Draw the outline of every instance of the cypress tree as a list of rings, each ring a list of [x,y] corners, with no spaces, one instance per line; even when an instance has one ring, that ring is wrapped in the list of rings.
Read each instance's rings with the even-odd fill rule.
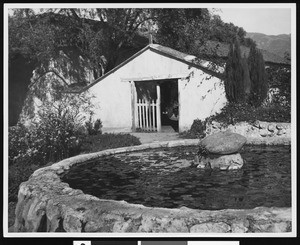
[[[237,39],[232,43],[230,44],[230,48],[226,65],[225,70],[226,77],[225,82],[225,88],[226,96],[229,102],[241,102],[245,99],[244,80],[244,70],[240,47],[239,41]]]
[[[248,59],[249,74],[251,82],[251,88],[249,102],[252,105],[256,107],[260,106],[264,100],[267,96],[268,90],[268,86],[266,74],[265,69],[265,65],[263,57],[261,53],[256,47],[255,44],[251,45],[249,54]]]

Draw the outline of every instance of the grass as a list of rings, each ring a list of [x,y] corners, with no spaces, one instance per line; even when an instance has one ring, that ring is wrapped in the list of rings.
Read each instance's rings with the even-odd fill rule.
[[[82,152],[80,153],[88,153],[100,151],[102,150],[116,148],[129,146],[140,145],[141,143],[138,138],[129,134],[118,134],[104,133],[106,134],[93,135],[86,138],[82,146]]]

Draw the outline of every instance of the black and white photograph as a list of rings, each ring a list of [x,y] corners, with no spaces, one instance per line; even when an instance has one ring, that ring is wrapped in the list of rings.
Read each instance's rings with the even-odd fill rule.
[[[5,237],[129,237],[165,238],[222,237],[296,237],[296,187],[296,4],[287,3],[265,4],[192,4],[188,3],[160,4],[107,4],[41,4],[4,4],[4,117],[3,228]]]

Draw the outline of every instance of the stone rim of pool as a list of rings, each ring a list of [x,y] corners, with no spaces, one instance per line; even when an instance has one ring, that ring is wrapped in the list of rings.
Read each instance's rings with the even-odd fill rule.
[[[292,232],[292,208],[258,207],[251,209],[238,209],[208,210],[192,209],[184,207],[171,209],[167,208],[152,208],[137,204],[128,203],[124,201],[105,200],[84,193],[80,190],[70,188],[68,184],[61,181],[59,176],[75,164],[86,162],[107,155],[164,147],[187,146],[198,145],[199,139],[190,139],[165,142],[158,142],[141,145],[106,150],[94,153],[80,155],[66,159],[52,165],[36,170],[27,181],[20,185],[16,210],[16,217],[14,227],[14,232],[101,232],[110,233],[114,232],[121,233],[125,232],[136,233],[195,233],[199,234],[212,233],[283,233]],[[261,144],[276,145],[281,144],[285,145],[290,144],[290,138],[281,138],[265,141],[247,138],[247,144]]]

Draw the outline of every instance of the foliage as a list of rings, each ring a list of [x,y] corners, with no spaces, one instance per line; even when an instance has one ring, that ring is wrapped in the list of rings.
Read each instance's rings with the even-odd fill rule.
[[[129,134],[118,134],[104,133],[106,134],[90,135],[91,136],[85,138],[83,143],[82,146],[81,152],[87,153],[90,152],[95,152],[107,149],[109,149],[128,146],[140,145],[141,143],[138,138]]]
[[[206,132],[206,126],[207,120],[202,121],[199,119],[195,119],[192,124],[190,129],[186,132],[181,133],[180,136],[180,137],[185,138],[202,138],[206,136],[205,130]]]
[[[247,91],[246,87],[248,87],[247,81],[249,81],[246,76],[247,75],[246,71],[247,67],[245,63],[245,58],[242,58],[241,53],[239,41],[236,38],[235,42],[230,45],[230,49],[227,62],[226,65],[225,72],[226,76],[225,83],[225,88],[226,96],[229,102],[240,102],[245,100],[246,95]]]
[[[269,86],[270,90],[278,90],[278,92],[272,95],[271,101],[269,101],[270,103],[275,104],[282,106],[286,105],[290,106],[291,104],[291,68],[281,67],[280,66],[276,67],[271,66],[266,68],[266,72]]]
[[[236,26],[232,23],[224,23],[219,15],[213,15],[210,21],[209,26],[209,31],[210,33],[209,40],[218,41],[218,42],[233,43],[236,38],[243,44],[249,45],[248,42],[252,42],[245,38],[246,34],[246,31],[241,27]]]
[[[32,162],[38,165],[43,165],[50,161],[56,161],[79,153],[81,141],[84,131],[81,126],[86,119],[88,115],[92,115],[93,106],[90,101],[91,97],[86,93],[81,93],[80,95],[66,94],[62,95],[59,83],[52,82],[52,83],[45,82],[45,87],[43,88],[44,94],[35,93],[38,99],[33,102],[36,103],[35,112],[24,110],[19,125],[9,128],[9,151],[10,163],[12,164],[17,160],[30,158]],[[28,124],[27,128],[22,124]],[[95,125],[100,128],[100,124]],[[32,90],[36,89],[34,86]]]
[[[262,53],[257,49],[255,45],[251,45],[248,60],[249,74],[251,82],[251,89],[249,99],[249,103],[257,107],[261,105],[266,98],[267,97],[268,89],[268,83],[265,70],[265,65]]]
[[[48,114],[44,119],[29,128],[26,128],[18,125],[10,128],[9,133],[9,160],[10,165],[14,165],[17,161],[32,163],[41,166],[51,161],[55,162],[55,161],[78,154],[80,147],[81,138],[79,133],[71,122],[67,120],[62,120],[53,114]]]
[[[268,83],[265,70],[265,65],[263,57],[260,51],[257,49],[255,44],[251,44],[250,51],[247,59],[246,56],[242,57],[239,40],[238,42],[237,38],[234,43],[230,47],[230,51],[228,56],[228,60],[226,64],[225,71],[226,76],[225,83],[225,88],[226,96],[230,104],[231,103],[249,103],[249,104],[257,107],[263,104],[267,96],[268,90]]]
[[[100,119],[97,119],[93,124],[92,119],[92,117],[90,117],[89,121],[85,122],[85,126],[87,130],[89,136],[90,135],[94,135],[101,134],[102,132],[101,127],[102,129],[102,123]]]
[[[278,105],[262,106],[257,107],[253,106],[246,103],[228,103],[221,111],[221,112],[209,118],[210,121],[214,120],[224,125],[234,124],[240,122],[246,121],[247,122],[254,123],[256,120],[272,122],[291,122],[291,108],[286,106],[276,106]]]
[[[156,34],[156,38],[160,44],[173,48],[180,51],[192,54],[196,53],[196,45],[202,45],[208,38],[208,32],[210,17],[209,9],[156,9],[157,15],[157,22],[158,30]]]
[[[19,186],[22,182],[26,181],[35,170],[39,168],[39,166],[35,164],[29,159],[25,160],[26,159],[19,159],[12,166],[10,163],[9,167],[8,194],[8,201],[10,202],[17,201]]]

